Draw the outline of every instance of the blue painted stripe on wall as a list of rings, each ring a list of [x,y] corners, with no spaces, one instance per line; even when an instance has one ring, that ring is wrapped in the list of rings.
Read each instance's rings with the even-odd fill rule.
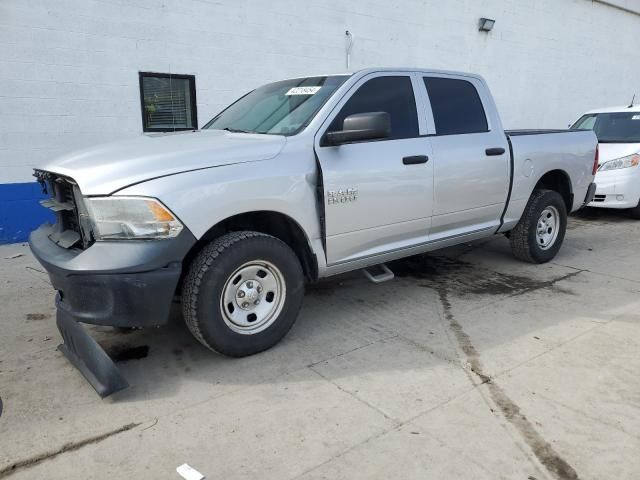
[[[30,232],[45,222],[54,222],[54,214],[39,204],[39,200],[46,198],[37,182],[29,182],[26,183],[0,184],[0,244],[14,243],[26,241]]]

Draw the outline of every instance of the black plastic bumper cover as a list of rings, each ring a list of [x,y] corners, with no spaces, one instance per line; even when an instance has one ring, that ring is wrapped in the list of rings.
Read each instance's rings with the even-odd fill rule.
[[[73,365],[78,369],[99,395],[103,398],[130,386],[121,374],[111,359],[93,338],[88,335],[81,326],[63,310],[58,308],[56,322],[64,342],[57,347]]]
[[[596,183],[592,182],[589,186],[585,198],[583,205],[584,206],[591,202],[593,199],[596,192],[596,187],[597,187]]]
[[[140,327],[161,325],[168,321],[172,302],[182,270],[182,260],[196,241],[191,232],[183,231],[178,237],[169,240],[141,241],[97,242],[85,250],[63,249],[48,238],[52,226],[44,225],[30,234],[29,243],[34,255],[47,271],[53,286],[59,293],[58,310],[62,310],[76,321],[95,325],[125,327]]]
[[[83,375],[102,398],[125,388],[129,385],[111,359],[95,340],[88,335],[79,322],[100,325],[124,327],[139,327],[161,325],[168,321],[172,302],[182,269],[182,261],[195,242],[193,235],[185,230],[174,239],[153,241],[97,242],[85,250],[65,249],[52,242],[49,237],[53,226],[44,225],[30,234],[29,243],[33,254],[48,272],[52,285],[58,292],[56,299],[57,314],[56,321],[64,342],[58,348]]]

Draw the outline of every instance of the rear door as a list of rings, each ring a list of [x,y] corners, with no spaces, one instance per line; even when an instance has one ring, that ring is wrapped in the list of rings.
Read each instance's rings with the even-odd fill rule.
[[[434,174],[434,201],[430,240],[437,240],[459,235],[497,228],[507,198],[510,179],[510,164],[508,143],[492,100],[483,82],[474,77],[439,74],[430,75],[424,74],[422,79],[431,108],[428,114],[432,116],[436,132],[432,132],[431,139]]]
[[[433,170],[432,163],[428,160],[431,153],[429,138],[419,136],[424,127],[424,118],[419,119],[415,93],[419,79],[413,74],[385,72],[367,75],[358,81],[330,114],[315,138],[315,149],[321,168],[323,178],[327,261],[329,265],[369,258],[389,251],[398,250],[427,241],[432,208]],[[391,135],[388,139],[363,141],[339,146],[321,146],[320,138],[328,131],[340,130],[345,117],[354,113],[389,112],[391,123]]]

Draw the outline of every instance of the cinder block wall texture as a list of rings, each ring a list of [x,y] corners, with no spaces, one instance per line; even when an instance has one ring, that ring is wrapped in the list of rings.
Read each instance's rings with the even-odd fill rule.
[[[262,83],[291,76],[346,71],[346,29],[354,35],[350,70],[371,66],[418,66],[477,72],[488,80],[507,128],[564,128],[588,108],[628,103],[635,92],[640,96],[640,0],[593,1],[580,0],[302,0],[0,0],[0,242],[21,240],[40,219],[33,207],[33,185],[17,193],[15,184],[32,182],[31,169],[64,152],[101,142],[142,133],[138,71],[195,75],[200,126],[232,100]],[[480,16],[497,20],[490,34],[479,32],[477,26]],[[24,225],[14,226],[17,215]]]

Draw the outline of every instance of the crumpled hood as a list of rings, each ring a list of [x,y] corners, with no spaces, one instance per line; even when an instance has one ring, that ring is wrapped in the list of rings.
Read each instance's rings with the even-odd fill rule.
[[[627,156],[640,152],[640,143],[599,143],[599,164],[602,164],[607,161]]]
[[[284,136],[235,133],[218,130],[203,130],[153,135],[143,135],[131,139],[99,145],[61,157],[39,169],[67,176],[75,180],[84,195],[107,195],[130,185],[156,178],[194,170],[253,161],[265,160],[275,157],[287,142]]]

